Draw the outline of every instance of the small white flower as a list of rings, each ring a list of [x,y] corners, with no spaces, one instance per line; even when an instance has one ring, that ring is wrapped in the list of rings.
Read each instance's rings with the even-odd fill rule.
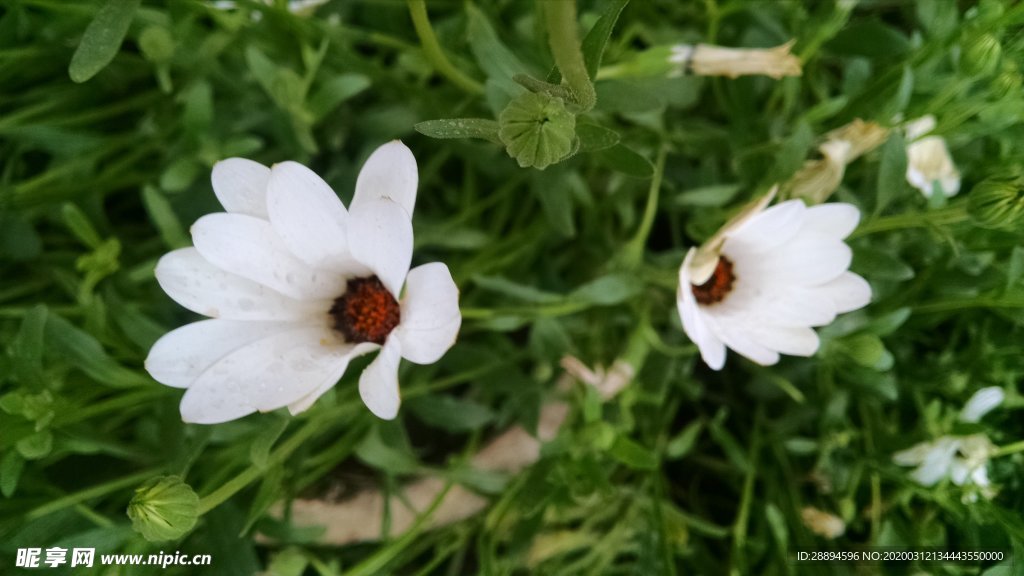
[[[217,163],[212,172],[213,191],[227,212],[203,216],[191,228],[194,246],[167,253],[156,266],[156,278],[166,293],[184,307],[214,319],[195,322],[168,333],[152,347],[145,367],[159,383],[187,389],[180,406],[183,421],[199,423],[218,423],[287,406],[293,415],[306,409],[341,378],[352,358],[377,349],[381,351],[360,377],[359,390],[364,403],[378,418],[395,418],[400,402],[397,373],[400,357],[421,365],[435,362],[453,345],[461,324],[457,288],[446,265],[432,262],[409,270],[413,244],[412,217],[418,180],[415,157],[401,142],[394,141],[378,148],[362,167],[349,211],[323,179],[301,164],[286,161],[269,168],[249,160],[234,158]]]
[[[799,58],[791,54],[791,50],[796,40],[792,40],[784,44],[769,49],[753,49],[733,48],[704,44],[691,45],[681,44],[672,46],[668,61],[684,70],[688,70],[697,75],[710,76],[724,76],[732,78],[747,75],[764,75],[776,79],[788,76],[799,76],[803,73]]]
[[[1005,397],[1005,392],[1001,387],[995,386],[979,389],[966,403],[959,416],[960,421],[968,423],[975,423],[980,421],[986,414],[1000,405],[1003,401]]]
[[[960,188],[960,174],[954,164],[944,138],[937,136],[924,136],[935,128],[936,122],[933,116],[928,115],[908,123],[904,127],[907,139],[910,143],[907,147],[907,166],[906,179],[913,186],[918,189],[927,197],[931,197],[936,185],[947,198],[956,195]]]
[[[726,346],[761,365],[776,364],[780,353],[809,357],[818,350],[819,339],[812,327],[830,324],[837,314],[861,308],[871,300],[871,288],[864,279],[848,270],[852,254],[843,239],[853,231],[859,220],[859,211],[850,204],[834,203],[808,207],[800,200],[790,200],[765,209],[774,195],[773,191],[728,223],[703,246],[689,251],[680,269],[677,307],[685,332],[697,345],[704,361],[716,371],[724,366]]]
[[[902,466],[918,466],[910,475],[914,480],[923,486],[929,487],[948,477],[956,486],[972,486],[978,488],[986,499],[993,497],[996,492],[990,483],[987,472],[987,465],[996,448],[985,434],[975,434],[967,436],[943,436],[933,441],[920,443],[908,449],[893,454],[893,462]],[[976,498],[976,493],[965,494],[965,499],[971,501]]]

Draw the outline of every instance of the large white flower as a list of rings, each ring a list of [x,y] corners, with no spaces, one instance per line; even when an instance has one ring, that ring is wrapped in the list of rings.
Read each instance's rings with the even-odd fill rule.
[[[871,288],[863,278],[848,271],[852,253],[843,240],[857,226],[860,212],[850,204],[834,203],[808,207],[800,200],[790,200],[765,209],[774,196],[774,191],[739,214],[701,247],[689,251],[679,271],[678,310],[685,332],[697,345],[704,361],[716,371],[724,366],[726,346],[761,365],[775,365],[781,354],[812,356],[819,348],[819,339],[812,327],[830,324],[837,314],[861,308],[871,300]]]
[[[169,386],[187,388],[180,407],[183,421],[210,424],[285,407],[294,415],[306,409],[341,378],[352,358],[377,349],[381,351],[359,378],[359,390],[364,403],[379,418],[394,419],[400,404],[397,370],[401,357],[418,364],[434,363],[453,345],[461,324],[457,288],[445,264],[429,263],[410,270],[413,240],[411,219],[418,181],[417,164],[410,150],[397,140],[377,148],[358,175],[354,197],[349,211],[323,179],[301,164],[286,161],[269,168],[250,160],[235,158],[216,163],[212,175],[213,190],[227,212],[203,216],[191,228],[194,246],[167,253],[156,266],[156,278],[166,293],[184,307],[214,319],[195,322],[168,333],[152,347],[145,366],[154,379]]]

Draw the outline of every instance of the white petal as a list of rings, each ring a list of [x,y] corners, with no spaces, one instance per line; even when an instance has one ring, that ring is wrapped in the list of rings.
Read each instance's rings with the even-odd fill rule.
[[[775,205],[752,217],[730,233],[723,246],[723,252],[727,253],[734,249],[736,244],[742,244],[744,249],[759,253],[766,252],[784,244],[796,235],[801,229],[806,208],[802,200],[794,199]]]
[[[972,483],[983,488],[990,486],[990,481],[988,477],[986,465],[981,465],[973,470],[970,477]]]
[[[692,247],[688,252],[679,270],[679,285],[677,291],[677,308],[684,331],[687,335],[697,346],[705,363],[714,370],[721,370],[724,366],[726,352],[724,343],[710,329],[704,320],[702,312],[692,293],[692,284],[689,276],[692,263],[700,250]]]
[[[201,374],[187,391],[180,404],[183,421],[207,424],[218,423],[238,418],[258,410],[270,411],[296,402],[332,378],[336,381],[347,366],[350,347],[342,344],[325,328],[305,326],[275,334],[238,349],[222,358]]]
[[[1005,392],[1001,387],[995,386],[980,389],[968,400],[961,412],[959,418],[962,422],[975,423],[979,421],[988,413],[1000,405],[1003,401],[1005,397]]]
[[[411,218],[415,205],[418,182],[418,173],[416,160],[411,151],[402,142],[395,140],[379,147],[369,157],[358,175],[355,192],[351,206],[353,210],[360,204],[386,197],[399,204],[405,210],[407,217]]]
[[[219,268],[254,281],[296,299],[332,299],[343,292],[345,281],[343,276],[312,268],[292,255],[267,221],[239,214],[216,213],[203,216],[194,224],[191,231],[195,246],[204,259]]]
[[[908,163],[906,177],[909,183],[921,190],[925,196],[930,197],[933,192],[933,184],[938,181],[945,195],[951,196],[959,192],[960,178],[944,139],[938,136],[928,136],[910,144],[907,148]]]
[[[937,124],[936,118],[932,115],[927,115],[908,122],[904,125],[907,140],[915,140],[934,130]]]
[[[931,486],[949,475],[954,462],[954,457],[960,443],[956,439],[949,437],[943,437],[932,443],[930,450],[925,454],[921,464],[912,474],[915,481],[925,486]]]
[[[214,165],[211,176],[211,181],[215,194],[223,207],[229,212],[244,214],[264,219],[268,217],[266,198],[267,183],[270,176],[270,169],[263,165],[248,159],[238,158],[230,158],[218,162]]]
[[[315,390],[311,392],[297,401],[288,405],[288,410],[293,416],[305,411],[320,397],[334,386],[341,377],[352,359],[380,347],[376,343],[364,343],[356,344],[344,357],[343,364],[339,364],[339,368],[340,372],[336,378],[328,378]]]
[[[327,183],[307,167],[295,162],[284,162],[273,166],[268,186],[267,203],[273,228],[292,254],[314,268],[324,268],[340,272],[346,272],[351,259],[348,249],[347,224],[348,214],[341,201]]]
[[[371,412],[378,417],[385,420],[394,419],[397,415],[401,400],[399,395],[398,370],[401,354],[401,345],[398,339],[394,337],[389,337],[378,355],[364,371],[359,379],[359,392],[364,403]]]
[[[306,318],[329,307],[328,303],[293,300],[263,285],[224,271],[205,260],[195,248],[183,248],[164,255],[156,265],[155,276],[162,289],[174,300],[186,308],[200,314],[211,317],[238,320],[296,320]]]
[[[459,292],[447,266],[442,263],[428,263],[410,270],[406,280],[405,295],[401,304],[401,320],[395,336],[401,341],[402,357],[418,364],[429,364],[437,361],[454,344],[461,325],[461,316],[458,304]]]
[[[949,476],[953,483],[959,486],[964,485],[970,475],[971,470],[970,469],[965,462],[960,459],[954,458],[949,469]]]
[[[169,386],[187,388],[208,368],[228,354],[248,344],[293,327],[292,323],[278,322],[251,322],[218,319],[200,321],[183,326],[164,335],[153,345],[145,362],[145,368],[156,381]]]
[[[413,234],[411,222],[403,208],[395,202],[387,199],[380,199],[365,202],[353,207],[349,224],[349,247],[355,259],[372,270],[395,297],[399,297],[402,285],[411,263],[413,243]]]
[[[807,357],[812,356],[817,350],[820,344],[819,339],[814,330],[808,327],[790,327],[766,325],[750,322],[744,323],[736,322],[727,329],[731,332],[746,334],[754,341],[767,348],[784,354]]]
[[[705,316],[706,320],[713,330],[729,348],[760,365],[767,366],[776,364],[779,360],[779,355],[775,350],[756,341],[744,330],[734,329],[732,324],[719,322],[717,318]]]
[[[870,284],[858,275],[848,271],[843,273],[836,278],[816,288],[819,292],[828,296],[835,303],[837,314],[859,309],[870,303],[872,292]]]
[[[746,264],[742,270],[735,270],[738,278],[749,269],[755,270],[758,275],[782,283],[812,286],[826,283],[836,278],[848,269],[852,259],[852,252],[846,244],[836,239],[809,232],[801,234],[781,248],[765,255],[757,264]]]
[[[836,305],[828,294],[820,291],[815,287],[808,287],[796,285],[782,286],[771,284],[764,287],[758,286],[759,282],[748,280],[744,282],[738,278],[732,291],[723,302],[707,307],[707,313],[717,317],[734,318],[754,323],[785,326],[823,326],[832,322],[836,315]]]
[[[803,230],[809,231],[839,239],[846,238],[856,227],[859,222],[860,212],[855,206],[845,203],[829,203],[811,207],[805,212]]]
[[[922,464],[927,457],[935,447],[935,443],[931,442],[922,442],[915,445],[910,448],[899,451],[893,454],[892,459],[894,463],[903,466],[916,466]]]

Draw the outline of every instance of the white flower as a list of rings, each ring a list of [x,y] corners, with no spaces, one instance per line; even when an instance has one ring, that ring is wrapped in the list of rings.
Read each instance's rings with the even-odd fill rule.
[[[857,225],[860,213],[853,205],[838,203],[824,204],[808,208],[801,200],[788,200],[765,210],[773,191],[730,222],[703,246],[689,251],[680,269],[677,304],[684,331],[697,345],[704,361],[716,371],[724,366],[726,346],[763,366],[778,362],[780,353],[801,356],[812,356],[819,347],[819,339],[812,327],[830,324],[837,314],[861,308],[871,300],[871,288],[863,278],[847,270],[851,260],[851,249],[842,241]]]
[[[212,172],[213,191],[227,212],[200,217],[191,230],[195,247],[176,250],[164,256],[156,266],[156,278],[166,293],[182,306],[213,319],[186,325],[162,337],[153,347],[145,364],[151,376],[162,384],[187,389],[179,407],[185,422],[218,423],[287,406],[292,415],[303,411],[340,379],[352,358],[377,349],[381,351],[361,375],[358,391],[372,413],[387,420],[396,417],[400,402],[397,374],[400,357],[421,365],[437,361],[453,344],[461,324],[457,288],[443,263],[426,264],[410,270],[413,240],[411,219],[418,181],[416,161],[408,148],[396,140],[377,148],[360,171],[351,207],[348,211],[332,189],[315,173],[296,162],[283,162],[270,168],[238,157],[217,163]]]
[[[960,188],[960,175],[954,164],[944,138],[937,136],[923,136],[933,130],[936,124],[935,118],[929,115],[905,124],[906,137],[910,143],[907,147],[907,166],[906,179],[913,186],[918,189],[927,197],[931,197],[936,185],[947,198],[956,195]]]
[[[818,509],[813,507],[808,506],[801,509],[801,517],[803,522],[806,527],[816,534],[828,539],[834,539],[842,536],[845,532],[846,525],[842,519],[835,515]]]
[[[974,434],[969,436],[943,436],[933,441],[920,443],[908,449],[895,453],[892,460],[897,464],[904,466],[918,466],[910,475],[914,480],[923,486],[929,487],[948,477],[957,486],[973,486],[979,488],[984,497],[989,498],[995,496],[995,489],[991,486],[987,472],[987,464],[996,448],[985,434]],[[965,495],[967,500],[976,499],[976,493]]]
[[[800,60],[789,52],[796,41],[792,40],[781,45],[767,49],[753,49],[731,48],[705,44],[690,45],[680,44],[672,46],[669,58],[670,63],[697,75],[710,76],[724,76],[732,78],[747,75],[765,75],[777,80],[786,76],[800,76],[802,72]]]
[[[1003,401],[1005,397],[1005,392],[1001,387],[993,386],[980,389],[966,403],[959,416],[959,421],[970,423],[975,423],[980,421],[986,414],[1000,405]]]

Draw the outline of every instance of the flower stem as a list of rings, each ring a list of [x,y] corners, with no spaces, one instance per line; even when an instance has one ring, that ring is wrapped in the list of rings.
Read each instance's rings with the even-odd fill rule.
[[[457,69],[447,58],[438,42],[428,17],[425,0],[407,0],[411,17],[425,55],[427,59],[437,71],[463,90],[472,94],[483,94],[484,90],[483,86]]]
[[[850,239],[879,232],[903,229],[956,224],[967,220],[968,216],[965,204],[962,203],[942,209],[922,213],[907,213],[873,219],[859,227],[850,235]]]
[[[993,452],[991,457],[994,458],[1005,456],[1021,452],[1024,452],[1024,440],[1016,442],[998,448],[995,452]]]
[[[545,12],[549,44],[556,63],[576,102],[584,112],[592,109],[596,103],[596,94],[594,86],[587,71],[577,31],[577,13],[575,0],[542,1]]]
[[[68,507],[75,506],[86,500],[106,495],[137,484],[159,473],[159,469],[151,469],[113,481],[102,484],[53,500],[30,511],[26,515],[27,520],[33,520],[63,509]]]
[[[750,466],[745,479],[738,513],[733,529],[733,546],[731,558],[732,573],[746,573],[747,569],[745,558],[746,538],[751,505],[753,498],[754,485],[757,474],[757,462],[761,441],[761,428],[763,417],[763,412],[760,404],[755,412],[751,443],[749,448],[748,459]]]
[[[660,188],[664,172],[667,148],[663,146],[659,151],[643,216],[640,224],[635,235],[623,249],[623,262],[630,268],[638,267],[641,263],[644,249],[657,212]]]

